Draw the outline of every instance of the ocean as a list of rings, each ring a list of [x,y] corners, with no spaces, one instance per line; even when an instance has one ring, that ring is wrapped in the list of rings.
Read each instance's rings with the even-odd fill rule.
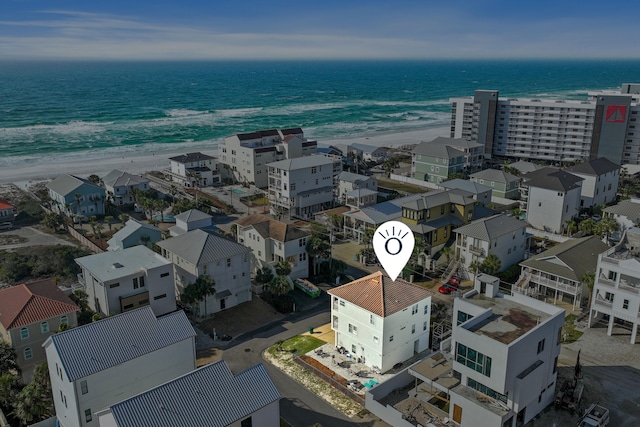
[[[0,166],[16,166],[176,150],[188,151],[213,149],[225,136],[267,128],[302,127],[307,137],[322,140],[398,132],[450,125],[450,97],[473,95],[475,89],[497,89],[501,96],[585,99],[588,91],[619,88],[622,83],[640,82],[640,61],[473,61],[331,62],[0,62]]]

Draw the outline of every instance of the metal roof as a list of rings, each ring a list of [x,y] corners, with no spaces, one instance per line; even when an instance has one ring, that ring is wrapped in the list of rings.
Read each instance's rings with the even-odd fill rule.
[[[191,209],[174,216],[178,220],[188,223],[190,221],[196,221],[204,219],[212,219],[212,216],[201,211],[197,209]]]
[[[266,406],[279,401],[282,397],[263,365],[259,364],[235,375],[230,370],[224,360],[204,366],[166,383],[111,406],[110,410],[118,427],[151,427],[168,426],[191,427],[224,427],[238,422]]]
[[[503,214],[498,214],[493,216],[476,220],[468,224],[455,229],[454,232],[463,235],[476,238],[485,241],[490,241],[504,235],[512,233],[519,230],[526,230],[527,223],[510,216]]]
[[[455,179],[443,182],[439,185],[447,189],[458,189],[463,190],[475,195],[486,192],[491,191],[491,187],[475,182],[457,178]]]
[[[76,192],[77,189],[82,186],[87,186],[94,187],[96,191],[103,193],[106,191],[103,188],[96,185],[87,180],[69,174],[65,174],[59,176],[52,181],[46,184],[46,187],[52,190],[56,193],[60,195],[65,196],[73,192]]]
[[[305,156],[296,158],[282,160],[266,164],[268,167],[272,167],[284,170],[292,170],[303,169],[312,167],[317,166],[332,165],[333,161],[329,158],[325,156],[321,155],[313,155],[309,156]]]
[[[142,228],[156,233],[162,233],[161,229],[152,225],[140,222],[134,219],[131,219],[127,221],[125,226],[113,234],[112,238],[108,240],[107,244],[114,246],[121,243],[123,241],[129,236],[138,230]]]
[[[151,308],[147,306],[110,317],[51,336],[44,345],[54,345],[69,380],[73,381],[130,361],[184,340],[195,337],[196,333],[182,310],[156,318]]]
[[[149,182],[149,180],[140,176],[115,169],[101,179],[105,186],[113,187],[126,186],[126,187],[138,185]]]
[[[171,264],[170,261],[143,245],[137,245],[122,250],[108,251],[75,259],[76,263],[87,270],[98,280],[103,283],[123,277],[132,275],[139,272],[142,273],[146,270],[165,265]]]
[[[402,208],[403,204],[422,197],[422,194],[414,194],[408,196],[388,201],[365,207],[359,209],[354,211],[344,213],[345,216],[357,218],[372,224],[379,224],[388,221],[400,218],[402,214]]]
[[[179,236],[157,242],[158,246],[182,258],[193,265],[205,265],[217,260],[230,258],[237,255],[251,252],[250,248],[216,234],[205,231],[206,230],[196,229],[188,232]]]
[[[374,178],[363,175],[345,171],[344,171],[339,174],[338,179],[341,181],[351,182],[356,183],[365,181],[376,178]]]
[[[480,179],[497,182],[503,183],[507,183],[519,181],[520,179],[519,177],[501,170],[493,169],[486,169],[470,175],[471,178]]]
[[[637,223],[640,221],[640,201],[624,200],[615,205],[606,207],[603,212],[613,215],[619,215],[625,217],[630,221]]]
[[[430,141],[421,141],[412,151],[412,153],[426,155],[434,155],[434,153],[439,153],[443,155],[442,147],[452,147],[461,154],[454,154],[453,157],[464,156],[465,154],[462,150],[466,148],[467,149],[483,147],[483,144],[481,144],[463,139],[442,137],[438,137]],[[440,151],[433,151],[438,150]]]
[[[440,190],[419,195],[422,197],[407,202],[402,205],[403,208],[415,210],[422,210],[444,205],[448,203],[453,203],[463,205],[474,204],[475,200],[471,197],[473,193],[458,189],[451,190]]]

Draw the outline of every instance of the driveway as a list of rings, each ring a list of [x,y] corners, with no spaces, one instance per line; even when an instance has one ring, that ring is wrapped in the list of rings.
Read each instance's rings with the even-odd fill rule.
[[[0,232],[0,250],[15,249],[15,248],[39,245],[63,245],[76,246],[73,243],[50,234],[45,233],[33,227],[22,227],[16,226],[14,229],[6,231]],[[20,243],[13,243],[17,241]]]

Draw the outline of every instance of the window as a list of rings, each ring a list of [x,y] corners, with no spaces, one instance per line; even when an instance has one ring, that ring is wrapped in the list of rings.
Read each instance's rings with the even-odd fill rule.
[[[538,342],[537,348],[537,352],[538,354],[542,352],[544,350],[545,340],[546,339],[542,339],[542,340]]]
[[[21,328],[20,333],[21,339],[25,339],[29,338],[29,331],[26,327],[22,327],[24,328]]]
[[[340,300],[339,303],[339,305],[344,307],[345,306],[345,302],[344,300]]]
[[[376,344],[380,343],[379,342],[379,338],[376,336],[373,337],[373,342]]]
[[[427,329],[427,324],[428,322],[426,321],[424,322],[423,323],[423,331],[426,331]]]
[[[629,307],[629,301],[628,299],[624,299],[623,302],[623,309],[628,309]]]
[[[63,324],[67,325],[68,323],[68,317],[65,315],[64,315],[60,317],[60,322],[61,326]]]
[[[85,421],[87,422],[91,422],[92,420],[92,414],[90,409],[86,409],[84,413],[85,413]]]
[[[113,283],[109,285],[109,288],[114,288],[119,287],[119,283]]]
[[[81,392],[83,395],[88,393],[88,387],[87,382],[88,381],[84,380],[80,382]]]
[[[252,416],[241,421],[241,427],[252,427]]]
[[[27,360],[31,359],[33,357],[33,353],[31,347],[28,347],[24,349],[24,359]]]
[[[208,267],[205,263],[205,265],[203,265],[203,274],[206,275],[208,271]]]
[[[231,267],[231,260],[229,257],[226,262],[227,267]]]
[[[144,287],[145,285],[144,280],[144,276],[141,276],[141,277],[133,279],[133,285],[134,289],[138,289],[140,287]]]
[[[416,328],[415,324],[413,324],[411,329],[411,333],[414,334],[416,330]]]
[[[413,315],[417,314],[418,310],[418,304],[416,304],[412,306],[412,315]]]
[[[457,320],[457,325],[459,325],[465,322],[469,319],[473,318],[473,316],[461,311],[458,311]]]
[[[307,259],[307,255],[305,251],[304,253],[299,254],[299,261],[305,261]]]
[[[123,310],[127,310],[133,308],[134,305],[132,304],[128,304],[124,306],[123,305]]]
[[[348,326],[349,333],[351,333],[355,335],[357,335],[357,326],[350,324]]]
[[[392,334],[389,339],[390,343],[391,342],[394,340],[394,336]]]
[[[357,353],[357,349],[355,344],[352,344],[351,351],[354,355],[355,354]]]
[[[311,173],[314,174],[317,172],[317,167],[312,167],[311,169]]]
[[[427,303],[424,307],[424,315],[427,315],[429,312],[429,306]]]
[[[456,350],[456,361],[488,377],[491,375],[491,366],[492,358],[481,353],[460,343],[457,343]]]
[[[370,324],[375,325],[375,318],[373,314],[370,314]]]
[[[303,238],[299,240],[299,247],[303,247],[306,246],[306,238]]]
[[[47,321],[42,321],[40,325],[41,333],[48,333],[49,331],[49,325]]]
[[[153,298],[155,300],[157,300],[162,299],[167,297],[167,296],[166,292],[165,294],[158,295]]]
[[[169,276],[170,273],[166,272],[167,273],[163,273],[159,276],[162,278]]]
[[[468,377],[467,381],[467,385],[472,388],[492,398],[502,401],[503,403],[507,403],[507,395],[503,395],[488,387]]]

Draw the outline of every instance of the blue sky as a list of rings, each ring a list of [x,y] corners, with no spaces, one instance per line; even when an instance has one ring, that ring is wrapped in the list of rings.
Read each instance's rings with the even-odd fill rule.
[[[331,59],[534,58],[604,58],[639,59],[637,20],[640,2],[628,0],[613,2],[586,0],[527,1],[521,0],[396,0],[392,1],[334,0],[311,1],[267,0],[262,1],[192,0],[105,0],[0,0],[0,58],[16,59]]]

